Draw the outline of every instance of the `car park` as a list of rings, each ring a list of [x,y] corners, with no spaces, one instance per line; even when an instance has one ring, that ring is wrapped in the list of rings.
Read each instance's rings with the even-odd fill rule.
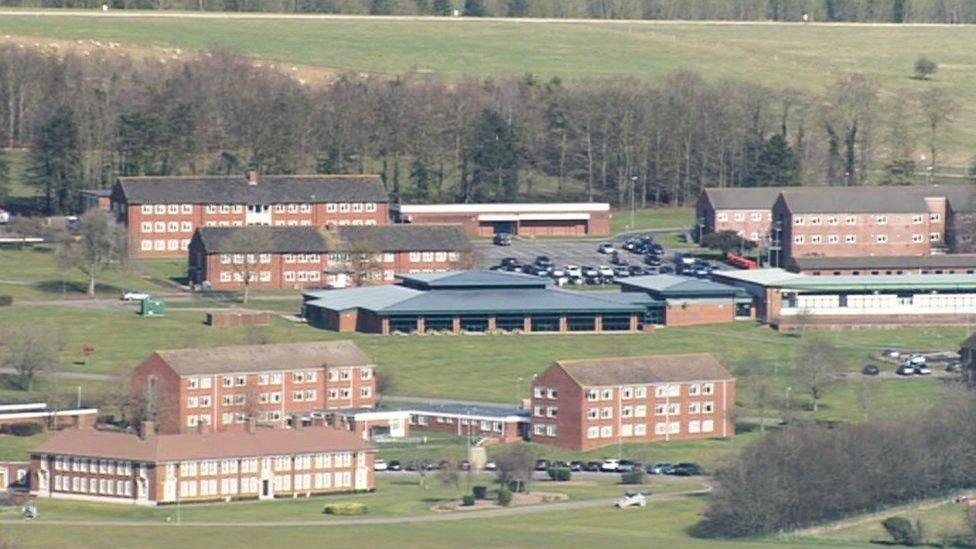
[[[374,459],[374,471],[384,471],[388,470],[388,466],[386,462],[382,459]]]
[[[403,467],[400,461],[398,460],[391,460],[388,464],[387,470],[392,471],[402,471]]]
[[[499,233],[493,236],[493,244],[501,246],[510,246],[512,243],[512,238],[511,234],[507,233]]]
[[[905,363],[901,363],[896,370],[896,374],[902,376],[911,376],[915,374],[915,368],[911,364]]]
[[[929,367],[924,364],[913,364],[914,372],[917,375],[928,375],[932,373],[932,371]]]
[[[677,476],[694,476],[701,475],[702,471],[699,465],[689,462],[682,462],[673,466],[669,474]]]
[[[564,267],[566,273],[568,277],[573,278],[582,278],[583,274],[580,266],[571,264]]]
[[[646,507],[646,497],[645,493],[635,492],[628,492],[614,503],[614,506],[621,509],[629,507]]]
[[[612,266],[606,265],[601,265],[597,267],[600,276],[612,278],[616,274]]]
[[[879,374],[880,370],[878,366],[874,364],[866,364],[862,369],[862,374],[866,375],[875,376]]]
[[[571,471],[578,472],[584,471],[586,466],[585,462],[579,460],[570,462],[569,467]]]
[[[538,459],[535,464],[535,470],[539,471],[543,471],[547,470],[550,466],[550,462],[546,459]]]
[[[613,243],[609,242],[604,242],[599,245],[598,251],[603,254],[612,254],[615,250]]]
[[[631,472],[635,470],[637,464],[633,461],[629,460],[619,460],[616,471],[621,472]]]
[[[647,472],[651,474],[658,475],[670,474],[672,468],[672,464],[667,462],[659,462],[654,464],[647,467]]]
[[[619,464],[619,460],[615,459],[605,459],[600,466],[600,470],[606,472],[617,472]]]
[[[151,298],[151,294],[140,291],[135,290],[126,292],[122,296],[122,300],[127,301],[139,301]]]

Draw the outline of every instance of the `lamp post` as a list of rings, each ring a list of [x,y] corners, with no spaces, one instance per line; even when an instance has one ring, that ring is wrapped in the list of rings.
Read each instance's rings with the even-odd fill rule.
[[[632,176],[630,179],[631,183],[630,188],[631,210],[630,215],[630,229],[633,230],[635,229],[635,189],[638,178],[637,176]]]
[[[699,217],[697,221],[698,227],[698,243],[700,247],[703,236],[703,232],[705,224],[705,217]]]

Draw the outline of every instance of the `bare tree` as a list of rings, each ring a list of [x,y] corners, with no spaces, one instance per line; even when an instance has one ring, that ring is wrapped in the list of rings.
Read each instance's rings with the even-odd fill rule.
[[[377,370],[375,373],[375,389],[377,398],[392,392],[396,390],[397,386],[397,380],[394,374],[390,372]]]
[[[458,465],[452,460],[447,460],[442,463],[437,472],[437,477],[441,484],[446,487],[454,486],[455,490],[460,490],[460,482],[461,476],[458,470]]]
[[[819,336],[806,336],[800,345],[793,360],[794,376],[796,384],[802,388],[811,396],[814,414],[818,413],[820,401],[830,386],[836,382],[841,366],[838,350],[833,343]]]
[[[502,486],[507,487],[512,481],[519,482],[526,490],[534,470],[537,454],[529,446],[523,443],[515,443],[495,457],[497,480]]]
[[[58,263],[64,267],[78,269],[88,277],[87,296],[95,297],[96,279],[106,269],[117,269],[124,266],[127,258],[127,239],[123,228],[118,225],[102,210],[93,209],[81,216],[79,238],[67,241],[58,248]]]
[[[946,90],[942,88],[932,88],[921,93],[919,97],[919,105],[925,120],[927,129],[927,143],[930,154],[929,168],[934,171],[936,167],[937,152],[941,144],[941,138],[945,125],[952,121],[953,117],[960,107],[958,101]]]
[[[6,348],[4,355],[4,366],[13,370],[19,379],[19,385],[22,390],[33,391],[35,378],[40,372],[56,370],[60,365],[59,345],[56,337],[47,328],[40,326],[22,326],[7,330],[3,342]]]

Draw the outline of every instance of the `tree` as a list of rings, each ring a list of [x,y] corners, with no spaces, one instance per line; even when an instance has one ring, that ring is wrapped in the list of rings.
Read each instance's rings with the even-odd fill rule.
[[[250,287],[259,280],[260,269],[270,267],[266,264],[262,267],[261,255],[270,253],[274,246],[269,232],[262,227],[245,227],[234,231],[224,242],[223,248],[229,251],[232,259],[230,269],[233,279],[241,283],[243,304],[247,304],[249,300]]]
[[[914,78],[921,80],[927,80],[937,71],[938,67],[937,63],[921,55],[915,62],[914,67],[915,73]]]
[[[423,200],[432,200],[436,198],[438,189],[435,189],[436,182],[426,163],[420,159],[415,159],[411,164],[409,176],[413,192],[418,199]]]
[[[814,414],[818,413],[820,401],[830,386],[836,383],[841,367],[840,357],[837,348],[829,341],[817,335],[804,338],[793,360],[794,375],[795,383],[811,396]]]
[[[445,460],[440,466],[437,472],[437,477],[443,486],[448,487],[454,486],[455,490],[460,490],[460,481],[461,477],[459,473],[457,464],[451,460]]]
[[[882,525],[886,531],[892,538],[894,543],[898,545],[909,546],[916,546],[921,544],[924,538],[923,531],[923,526],[921,521],[917,520],[913,522],[905,517],[895,516],[886,519],[882,521]]]
[[[393,373],[383,371],[375,371],[375,391],[377,398],[381,397],[396,390],[397,386],[397,380]]]
[[[482,17],[486,15],[485,8],[483,0],[465,0],[464,5],[463,12],[465,16],[476,17]]]
[[[941,133],[947,123],[951,122],[952,118],[959,109],[959,104],[948,91],[942,88],[932,88],[921,93],[919,100],[920,108],[924,116],[928,130],[927,137],[930,154],[930,161],[929,168],[935,171],[937,154],[941,139]]]
[[[756,243],[741,236],[735,231],[731,230],[724,230],[703,235],[701,239],[700,245],[709,248],[719,249],[725,254],[735,251],[743,251],[750,250],[756,247]]]
[[[95,297],[96,280],[102,271],[109,269],[117,269],[123,267],[127,258],[127,239],[124,229],[114,222],[107,213],[97,208],[89,211],[82,215],[80,221],[80,233],[77,239],[69,240],[58,247],[58,261],[61,266],[67,268],[76,268],[88,277],[87,296]]]
[[[9,194],[10,176],[10,164],[5,155],[4,150],[0,147],[0,203],[5,203],[6,200]]]
[[[59,348],[59,343],[56,335],[46,328],[41,326],[22,326],[6,331],[3,343],[6,347],[3,363],[5,367],[13,370],[18,378],[19,385],[22,390],[33,391],[35,378],[41,372],[54,370],[60,365]]]
[[[432,13],[436,15],[447,16],[452,15],[453,11],[453,7],[452,0],[433,0],[431,5],[431,9]]]
[[[526,17],[529,15],[530,5],[530,0],[508,0],[507,5],[507,17]]]
[[[886,164],[884,168],[884,177],[882,180],[882,185],[909,185],[913,184],[916,173],[916,162],[910,158],[897,158]]]
[[[159,152],[161,143],[163,139],[163,119],[155,112],[129,111],[121,114],[118,119],[117,126],[118,137],[116,146],[119,156],[119,174],[125,176],[134,176],[160,173],[156,157]]]
[[[519,483],[523,488],[527,488],[535,467],[536,455],[525,443],[515,443],[495,457],[497,481],[503,488],[507,488],[513,481]]]
[[[799,170],[798,161],[793,150],[781,134],[775,134],[761,144],[758,158],[750,178],[749,186],[793,186],[799,184]]]
[[[517,193],[520,162],[519,151],[513,128],[499,113],[491,109],[485,109],[469,135],[464,153],[464,157],[469,167],[469,180],[461,194],[464,202],[474,201],[494,200],[513,201]]]
[[[81,171],[81,156],[78,135],[78,129],[73,109],[68,106],[61,106],[40,126],[29,154],[27,182],[43,191],[45,202],[45,211],[49,213],[62,213],[70,210],[79,183]]]

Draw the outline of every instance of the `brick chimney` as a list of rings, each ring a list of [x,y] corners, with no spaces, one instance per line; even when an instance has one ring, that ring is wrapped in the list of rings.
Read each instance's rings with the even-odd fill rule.
[[[257,170],[250,170],[247,175],[248,179],[248,185],[257,185],[259,182],[259,175]]]
[[[155,427],[154,422],[149,420],[144,420],[141,424],[138,435],[141,439],[145,439],[151,436],[155,436]]]

